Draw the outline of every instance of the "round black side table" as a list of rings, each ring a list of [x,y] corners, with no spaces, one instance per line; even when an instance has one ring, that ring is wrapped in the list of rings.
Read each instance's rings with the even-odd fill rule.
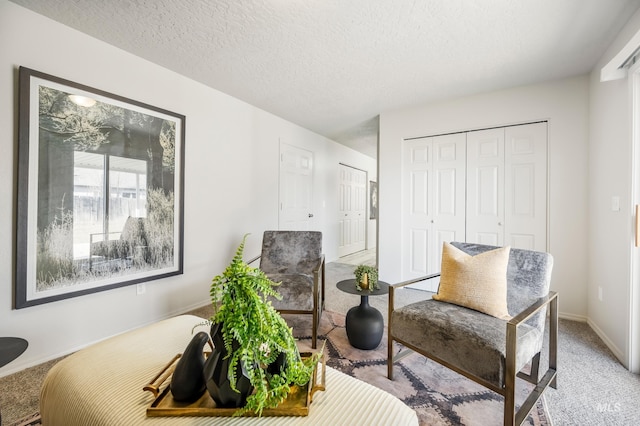
[[[23,353],[27,349],[28,343],[26,340],[20,338],[12,337],[0,337],[0,368],[11,362]],[[0,413],[0,426],[2,423],[1,411]]]
[[[379,288],[372,291],[365,290],[357,291],[355,284],[355,279],[351,279],[341,281],[337,283],[337,288],[344,292],[361,296],[361,301],[360,305],[353,307],[347,312],[346,319],[346,331],[349,342],[355,348],[367,350],[375,349],[380,344],[384,330],[384,320],[382,314],[374,307],[370,306],[368,300],[369,296],[383,295],[388,293],[388,283],[380,281],[378,281]]]
[[[4,366],[15,359],[19,356],[26,350],[28,346],[28,342],[22,338],[12,337],[0,337],[0,368]]]

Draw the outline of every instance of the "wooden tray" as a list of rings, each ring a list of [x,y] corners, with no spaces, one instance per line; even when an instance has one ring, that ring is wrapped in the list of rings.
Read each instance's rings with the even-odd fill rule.
[[[196,401],[191,403],[179,402],[174,400],[170,391],[170,382],[161,391],[161,388],[173,372],[180,356],[178,353],[144,389],[153,393],[156,398],[147,409],[147,417],[176,416],[211,416],[228,417],[234,414],[239,408],[229,408],[217,407],[215,403],[207,391]],[[315,368],[309,383],[302,387],[293,385],[287,399],[276,408],[263,410],[262,416],[308,416],[314,393],[325,390],[326,364],[324,353]],[[318,379],[318,365],[321,365],[321,383]],[[310,357],[311,353],[301,353],[302,358]],[[257,416],[253,413],[248,413],[244,416]]]

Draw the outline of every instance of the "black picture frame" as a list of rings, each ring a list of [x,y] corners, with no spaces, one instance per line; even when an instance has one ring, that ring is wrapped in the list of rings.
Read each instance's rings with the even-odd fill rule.
[[[185,116],[101,90],[24,67],[19,68],[19,106],[15,284],[14,307],[18,309],[182,274],[184,261],[184,184]]]

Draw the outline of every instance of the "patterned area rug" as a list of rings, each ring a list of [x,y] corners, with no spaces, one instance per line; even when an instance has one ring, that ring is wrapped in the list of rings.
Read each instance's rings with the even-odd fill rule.
[[[39,413],[35,413],[9,425],[7,426],[34,426],[41,425],[41,418]]]
[[[356,349],[350,346],[346,335],[344,315],[325,311],[322,318],[319,331],[319,339],[326,341],[325,352],[328,356],[327,365],[382,389],[396,396],[416,411],[421,425],[437,426],[442,425],[502,425],[503,397],[432,361],[418,354],[413,354],[394,365],[394,381],[388,380],[386,362],[387,357],[386,330],[382,341],[377,349],[368,351]],[[302,316],[286,316],[286,320],[293,328],[301,350],[310,350],[310,336],[299,335],[310,330],[310,322]],[[543,397],[532,411],[524,424],[533,426],[552,425]],[[533,386],[518,379],[518,392],[516,404],[522,403]],[[330,390],[331,383],[327,383],[327,389]],[[318,349],[323,344],[319,340]]]

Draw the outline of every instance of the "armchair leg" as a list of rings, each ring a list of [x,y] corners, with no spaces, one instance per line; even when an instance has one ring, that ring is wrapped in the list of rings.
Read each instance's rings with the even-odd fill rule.
[[[388,339],[388,348],[387,369],[388,380],[393,380],[393,338],[392,340],[391,335],[389,332]]]
[[[516,325],[509,322],[506,329],[506,348],[504,392],[504,426],[512,426],[516,424],[515,401],[516,371],[516,351],[517,329]]]
[[[387,340],[387,347],[388,351],[387,358],[387,374],[389,380],[393,380],[393,349],[392,326],[392,316],[394,308],[394,298],[395,294],[393,286],[390,286],[389,289],[388,309]]]
[[[319,319],[318,316],[318,312],[317,307],[314,311],[312,321],[312,349],[316,349],[317,347],[317,331]]]
[[[504,408],[504,426],[511,426],[516,425],[515,410],[515,387],[510,387],[509,389],[505,389]]]
[[[540,359],[541,353],[539,352],[532,358],[531,364],[530,373],[526,375],[523,371],[517,373],[517,377],[527,381],[533,384],[537,384],[539,380],[539,369]]]
[[[556,296],[549,306],[550,312],[550,318],[549,341],[549,370],[557,371],[557,362],[558,340],[558,296]],[[550,382],[550,386],[555,389],[557,389],[557,374]]]

